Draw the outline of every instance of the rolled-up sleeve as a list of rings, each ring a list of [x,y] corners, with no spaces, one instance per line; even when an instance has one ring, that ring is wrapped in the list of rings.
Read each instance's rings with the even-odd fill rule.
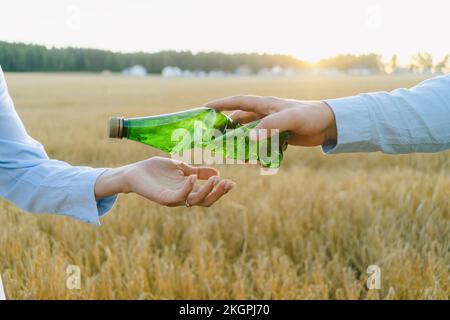
[[[41,144],[29,136],[16,112],[12,101],[9,95],[2,72],[0,67],[0,196],[12,202],[23,210],[35,213],[46,213],[66,215],[88,223],[100,225],[99,217],[111,210],[115,202],[117,196],[113,196],[97,201],[95,197],[94,187],[97,179],[106,169],[102,168],[96,168],[72,166],[66,162],[50,159]]]
[[[367,93],[344,98],[324,100],[334,112],[337,128],[337,141],[325,143],[322,147],[325,153],[365,152],[378,151],[394,154],[421,152],[437,152],[450,149],[450,75],[436,77],[426,81],[410,89],[398,89],[391,92],[383,92]]]

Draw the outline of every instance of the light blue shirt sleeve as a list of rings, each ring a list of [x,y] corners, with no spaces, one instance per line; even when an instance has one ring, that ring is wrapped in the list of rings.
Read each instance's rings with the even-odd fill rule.
[[[367,93],[344,98],[325,100],[334,112],[337,128],[337,141],[325,143],[322,147],[324,152],[329,154],[338,153],[361,152],[381,151],[386,153],[395,154],[421,152],[437,152],[450,149],[450,74],[429,79],[410,89],[397,89],[389,93],[383,92]]]
[[[112,196],[96,202],[94,188],[97,177],[107,169],[95,169],[87,167],[76,167],[61,161],[49,159],[42,145],[28,135],[15,109],[7,88],[3,73],[0,66],[0,196],[5,198],[24,210],[36,213],[48,213],[66,215],[88,223],[99,225],[99,217],[109,211],[113,206],[117,196]]]

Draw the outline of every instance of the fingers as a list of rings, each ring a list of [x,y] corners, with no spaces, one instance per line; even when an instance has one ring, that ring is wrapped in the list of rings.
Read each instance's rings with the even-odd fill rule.
[[[196,167],[180,161],[177,165],[182,170],[185,175],[190,175],[180,191],[176,194],[174,203],[181,205],[185,204],[186,200],[191,205],[197,205],[207,207],[211,206],[213,204],[225,194],[231,190],[236,184],[230,180],[224,180],[220,181],[219,177],[219,173],[216,169],[209,167]],[[203,180],[208,180],[204,186],[200,187],[195,184],[197,178]]]
[[[226,179],[221,181],[217,176],[209,178],[207,183],[203,186],[194,191],[195,187],[196,176],[190,176],[187,180],[182,189],[176,194],[172,200],[164,204],[171,206],[184,205],[186,202],[193,206],[196,205],[200,206],[209,207],[222,197],[222,196],[230,191],[235,185],[233,181]]]
[[[279,132],[290,131],[296,131],[298,125],[298,121],[296,113],[294,109],[287,109],[287,110],[272,114],[263,118],[256,128],[250,133],[250,138],[253,140],[261,140],[265,139],[269,136],[271,136],[276,133],[275,129]]]
[[[222,197],[225,194],[231,190],[235,185],[235,183],[230,180],[225,179],[225,180],[220,181],[217,185],[204,199],[199,205],[206,207],[209,207]]]
[[[265,115],[260,114],[252,112],[238,110],[231,113],[230,118],[235,122],[242,124],[248,123],[263,118]]]
[[[265,115],[272,112],[281,106],[283,100],[273,97],[267,97],[248,95],[238,95],[215,100],[210,102],[205,105],[216,110],[223,111],[240,110],[249,112],[253,112]]]
[[[214,168],[208,167],[197,167],[197,177],[198,175],[199,179],[204,180],[208,179],[213,176],[215,176],[219,177],[220,175],[219,171]]]
[[[198,179],[202,180],[206,180],[213,176],[218,176],[220,175],[218,170],[214,168],[208,167],[199,167],[193,166],[183,162],[179,162],[178,164],[179,168],[183,171],[184,175],[197,175]]]
[[[188,203],[192,205],[197,205],[201,203],[208,195],[219,182],[220,180],[217,176],[213,176],[208,179],[208,181],[205,185],[190,193],[187,198]]]
[[[197,176],[195,175],[190,175],[180,190],[175,193],[174,198],[175,198],[173,202],[176,202],[183,205],[188,196],[193,190],[195,185],[195,183],[197,180]]]

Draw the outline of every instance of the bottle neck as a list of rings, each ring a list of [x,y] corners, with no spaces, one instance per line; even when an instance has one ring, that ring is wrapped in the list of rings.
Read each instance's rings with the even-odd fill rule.
[[[128,132],[129,124],[129,120],[127,119],[122,119],[122,126],[121,137],[119,138],[126,138],[124,139],[128,138]]]
[[[222,113],[214,111],[208,108],[202,107],[200,108],[155,116],[132,118],[114,117],[110,119],[109,126],[109,138],[128,139],[130,134],[132,137],[136,131],[149,131],[145,128],[169,126],[174,128],[175,130],[177,126],[183,125],[183,121],[193,119],[198,119],[198,121],[202,121],[208,126],[223,131],[224,134],[226,129],[234,129],[240,126],[239,124],[234,122],[226,115]]]

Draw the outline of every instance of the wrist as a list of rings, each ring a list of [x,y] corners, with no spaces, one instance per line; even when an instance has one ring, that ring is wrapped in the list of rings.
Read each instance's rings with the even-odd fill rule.
[[[125,176],[126,172],[125,167],[119,167],[115,168],[107,169],[98,177],[94,188],[95,192],[95,196],[97,200],[114,195],[121,193],[125,193],[129,192],[125,184]]]
[[[330,141],[337,141],[337,132],[336,119],[333,111],[329,105],[324,101],[319,102],[321,103],[326,121],[325,137],[324,142],[324,143]]]

